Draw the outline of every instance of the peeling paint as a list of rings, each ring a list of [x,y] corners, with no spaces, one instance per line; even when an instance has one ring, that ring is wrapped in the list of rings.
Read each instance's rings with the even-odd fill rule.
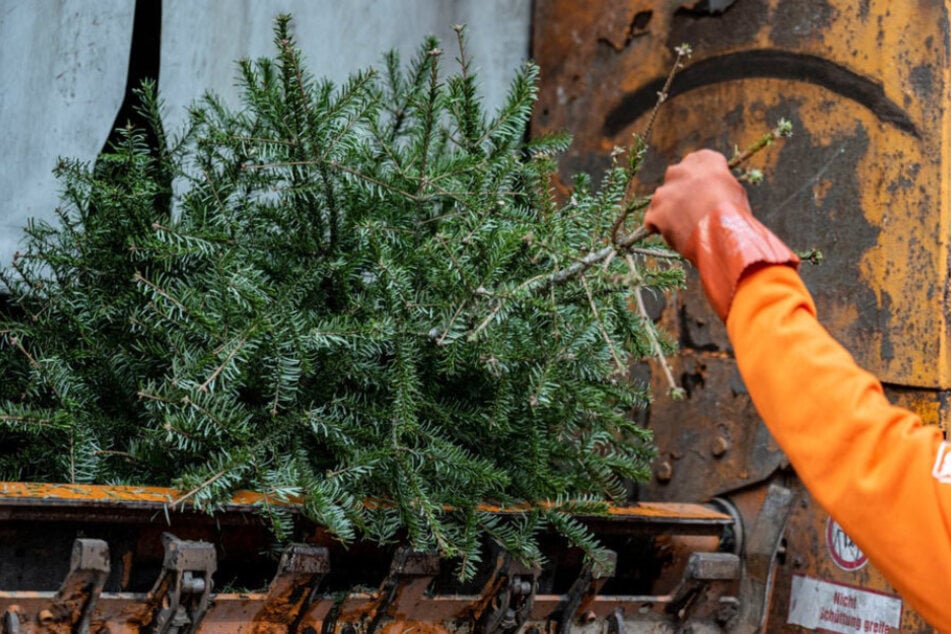
[[[793,49],[798,48],[804,39],[824,40],[827,34],[838,32],[832,26],[839,12],[836,3],[817,0],[776,3],[770,22],[772,26],[771,40],[778,46]]]
[[[586,41],[571,47],[553,40],[546,24],[567,11],[573,21],[593,20],[616,5],[605,0],[580,6],[570,0],[536,0],[536,42],[545,42],[544,54],[535,56],[544,69],[548,57],[560,68],[584,69],[590,83],[565,112],[552,108],[554,94],[542,84],[538,102],[549,110],[539,130],[570,129],[576,140],[562,165],[563,172],[602,170],[612,147],[626,144],[631,133],[641,130],[670,67],[672,46],[690,42],[695,56],[675,80],[671,95],[657,117],[652,147],[639,179],[642,192],[648,193],[661,181],[666,166],[691,151],[706,146],[729,154],[735,146],[745,147],[783,116],[794,123],[794,137],[754,158],[752,166],[764,170],[766,183],[747,189],[755,214],[795,249],[820,248],[826,259],[820,266],[802,265],[802,274],[817,302],[820,320],[863,366],[881,378],[891,399],[917,412],[926,423],[949,425],[951,378],[951,175],[949,92],[951,33],[947,2],[936,0],[898,3],[845,0],[738,0],[722,14],[712,15],[701,2],[636,2],[639,10],[653,9],[649,32],[618,53]],[[646,499],[681,500],[740,490],[772,477],[796,478],[759,420],[732,359],[725,331],[708,307],[693,270],[688,270],[688,287],[672,296],[660,324],[677,338],[682,350],[670,363],[691,394],[684,401],[654,400],[647,420],[670,473],[640,489]],[[816,562],[820,510],[808,502],[799,517],[777,590],[787,589],[797,556],[799,569],[827,570]],[[923,622],[909,609],[903,618],[902,631],[918,631]],[[655,394],[666,391],[659,367],[650,376]],[[711,439],[728,437],[731,447],[711,453]],[[883,580],[869,573],[861,582],[887,591]],[[784,606],[772,611],[781,624]]]

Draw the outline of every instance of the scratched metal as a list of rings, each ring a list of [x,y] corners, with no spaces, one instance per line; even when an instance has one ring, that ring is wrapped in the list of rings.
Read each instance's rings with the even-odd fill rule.
[[[822,267],[804,267],[804,277],[815,295],[824,321],[864,365],[892,385],[943,390],[951,388],[948,310],[948,114],[945,78],[949,55],[947,7],[943,1],[895,2],[740,0],[720,11],[707,11],[708,3],[665,0],[578,3],[567,0],[541,0],[535,4],[533,55],[544,71],[534,131],[569,129],[576,138],[562,166],[563,173],[603,170],[613,146],[628,146],[631,132],[642,131],[673,57],[672,47],[689,42],[695,54],[676,80],[656,123],[651,159],[642,176],[644,192],[658,183],[665,165],[691,150],[709,146],[728,153],[753,141],[783,116],[795,123],[795,137],[756,158],[754,167],[764,168],[768,182],[749,191],[752,204],[760,217],[795,249],[820,248],[827,258]],[[687,318],[710,322],[716,319],[690,292],[670,309],[688,308]],[[727,342],[712,336],[706,345],[725,351]]]
[[[947,426],[951,388],[951,309],[949,193],[949,64],[949,5],[941,0],[899,3],[882,0],[737,0],[729,4],[690,0],[628,0],[610,1],[535,0],[532,57],[542,66],[542,80],[532,133],[568,129],[575,139],[560,167],[563,192],[571,172],[586,171],[598,178],[615,146],[628,146],[631,133],[643,131],[678,45],[689,42],[694,52],[658,115],[647,163],[640,177],[641,192],[648,193],[661,181],[665,167],[692,150],[708,146],[728,154],[751,143],[783,117],[795,124],[794,137],[754,157],[750,166],[764,170],[766,183],[748,190],[755,214],[796,250],[820,248],[826,259],[819,267],[803,264],[802,275],[815,298],[821,320],[863,365],[882,379],[890,398],[920,414],[925,422]],[[639,488],[640,499],[692,501],[754,489],[777,477],[796,482],[781,451],[763,428],[738,375],[724,327],[708,307],[694,273],[689,272],[688,289],[668,297],[657,319],[683,351],[671,363],[689,398],[676,404],[663,397],[667,384],[652,363],[634,368],[658,396],[643,421],[652,428],[659,451],[652,481]],[[811,504],[793,513],[794,544],[803,569],[826,573],[825,550],[812,540],[825,516]],[[776,598],[788,597],[792,571],[788,564],[777,580]],[[891,588],[871,569],[860,583],[886,593]],[[919,632],[920,619],[906,608],[901,629]],[[775,604],[770,628],[782,628],[786,615]]]

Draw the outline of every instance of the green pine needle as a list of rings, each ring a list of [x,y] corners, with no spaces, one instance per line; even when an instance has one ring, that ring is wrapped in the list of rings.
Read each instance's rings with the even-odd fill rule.
[[[540,291],[532,284],[601,247],[622,204],[630,170],[612,169],[596,192],[581,174],[568,201],[553,193],[557,157],[570,143],[564,134],[525,140],[537,91],[538,69],[530,63],[519,71],[499,111],[487,112],[462,46],[455,71],[432,39],[405,68],[394,53],[339,87],[312,78],[303,63],[284,16],[275,25],[276,58],[241,63],[243,104],[233,111],[212,95],[191,106],[188,129],[175,138],[162,132],[154,84],[141,87],[142,106],[163,145],[151,149],[142,130],[122,130],[121,141],[92,166],[64,159],[58,170],[64,189],[58,223],[31,223],[20,255],[3,273],[13,306],[0,330],[0,442],[22,450],[22,462],[0,458],[0,478],[171,485],[183,491],[179,502],[213,510],[239,488],[258,489],[272,500],[261,509],[280,536],[290,532],[282,500],[303,500],[302,511],[346,541],[365,538],[385,543],[405,531],[413,545],[459,558],[461,576],[470,576],[480,560],[481,537],[488,533],[527,561],[539,560],[536,531],[552,526],[595,558],[599,546],[571,512],[596,512],[606,500],[624,498],[626,480],[646,476],[654,452],[648,432],[631,422],[629,414],[649,401],[644,388],[623,377],[629,362],[643,353],[643,322],[631,307],[620,260]],[[473,510],[482,502],[545,507],[551,499],[563,508],[498,522]],[[644,263],[642,288],[663,290],[683,281],[679,269]]]

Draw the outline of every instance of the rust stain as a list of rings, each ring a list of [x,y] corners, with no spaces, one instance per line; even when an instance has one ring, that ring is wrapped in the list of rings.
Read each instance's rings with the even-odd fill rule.
[[[381,634],[443,634],[451,631],[450,628],[438,623],[417,620],[413,620],[399,616],[380,627]]]
[[[768,185],[750,191],[771,226],[796,248],[817,247],[837,258],[808,273],[819,296],[820,315],[831,315],[832,333],[849,347],[861,364],[892,384],[942,389],[951,388],[951,355],[948,350],[950,287],[948,151],[948,22],[945,2],[899,5],[877,2],[744,0],[717,15],[695,2],[572,3],[565,0],[541,0],[537,3],[533,54],[546,71],[532,130],[570,129],[577,139],[563,162],[563,172],[590,171],[597,179],[614,145],[628,145],[630,132],[642,128],[644,116],[617,117],[627,97],[641,90],[647,95],[645,116],[655,98],[651,83],[665,76],[671,62],[671,47],[687,40],[696,55],[678,79],[657,124],[653,160],[643,173],[645,190],[660,179],[666,162],[704,145],[729,153],[734,145],[745,145],[782,115],[797,122],[795,137],[779,150],[765,153]],[[626,40],[632,18],[639,12],[652,14],[644,36]],[[723,114],[711,125],[710,111]],[[848,315],[848,306],[858,306],[857,314]]]
[[[101,503],[118,506],[141,503],[164,505],[175,499],[180,492],[170,488],[103,485],[75,485],[20,482],[0,482],[0,504],[7,502],[19,502],[43,505],[59,505],[63,503]],[[605,517],[621,520],[655,519],[692,520],[726,519],[724,515],[700,504],[646,502],[627,506],[607,505]],[[240,491],[234,495],[230,504],[224,505],[225,510],[230,506],[246,506],[261,503],[267,496],[251,491]],[[531,509],[532,505],[517,505],[502,507],[487,504],[478,506],[480,511],[502,514],[519,514]],[[540,504],[544,508],[550,505]]]
[[[729,154],[734,146],[745,147],[783,116],[795,123],[794,138],[757,156],[752,165],[767,174],[765,184],[748,189],[755,213],[794,249],[820,248],[826,259],[820,267],[802,266],[803,277],[816,299],[820,319],[861,365],[883,380],[891,398],[919,413],[925,422],[947,426],[951,404],[951,168],[951,41],[947,1],[896,3],[879,0],[738,0],[719,16],[705,10],[707,3],[661,0],[642,2],[536,0],[532,54],[544,71],[532,133],[568,129],[576,140],[560,164],[564,183],[572,172],[586,171],[597,180],[610,161],[610,148],[629,145],[631,133],[642,131],[655,100],[651,87],[669,71],[673,47],[687,41],[695,54],[657,118],[651,151],[640,177],[641,192],[648,193],[662,180],[665,167],[692,150],[707,146]],[[640,494],[650,500],[696,500],[715,495],[731,496],[775,477],[796,481],[786,460],[761,424],[731,357],[725,330],[707,306],[696,277],[689,273],[688,288],[668,297],[660,322],[682,346],[671,366],[690,396],[680,403],[657,397],[645,421],[654,432],[661,462],[669,464],[669,479],[643,484]],[[789,538],[801,558],[820,557],[817,529],[801,518]],[[659,395],[666,390],[658,371],[646,365],[638,370]],[[642,36],[630,28],[636,11],[652,12]],[[781,597],[792,573],[787,566],[779,577],[776,597]],[[887,592],[884,581],[871,573],[862,583]],[[818,523],[821,510],[810,505],[799,514]],[[903,631],[918,631],[915,614],[903,618]],[[773,623],[785,623],[782,605],[773,612]]]
[[[99,503],[109,505],[117,505],[141,503],[162,505],[169,504],[181,496],[182,492],[172,488],[145,486],[69,484],[28,482],[0,482],[0,503],[6,502],[27,501],[39,505],[66,502]],[[261,504],[266,500],[274,505],[280,502],[261,493],[250,491],[238,491],[233,496],[230,504],[236,506],[247,506]]]
[[[893,590],[874,566],[870,564],[858,570],[846,571],[836,565],[830,553],[826,538],[826,524],[829,517],[801,486],[797,486],[798,503],[794,507],[788,522],[784,539],[786,547],[785,552],[779,563],[781,574],[777,575],[770,615],[770,622],[783,623],[788,612],[791,589],[791,579],[793,574],[805,575],[834,583],[892,594]],[[900,631],[904,633],[930,633],[934,631],[917,613],[905,606],[902,612]]]

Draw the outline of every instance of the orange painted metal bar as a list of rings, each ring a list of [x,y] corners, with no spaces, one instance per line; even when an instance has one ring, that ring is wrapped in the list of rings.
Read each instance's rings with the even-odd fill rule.
[[[172,488],[139,486],[67,484],[20,482],[0,482],[0,506],[73,507],[144,509],[163,509],[182,497],[182,492]],[[609,506],[605,515],[596,517],[603,520],[636,521],[700,522],[726,525],[732,522],[731,517],[701,504],[679,503],[642,502],[624,506]],[[272,504],[281,503],[258,492],[239,490],[221,511],[245,511],[258,506],[266,501]],[[523,507],[499,507],[483,505],[480,510],[505,514],[523,512]]]
[[[172,504],[184,494],[174,488],[143,486],[68,484],[60,483],[0,482],[0,505],[27,504],[58,506],[88,505],[95,506],[121,506],[129,508],[163,506]],[[248,491],[240,491],[235,494],[229,506],[253,506],[261,503],[268,499],[264,495]]]

